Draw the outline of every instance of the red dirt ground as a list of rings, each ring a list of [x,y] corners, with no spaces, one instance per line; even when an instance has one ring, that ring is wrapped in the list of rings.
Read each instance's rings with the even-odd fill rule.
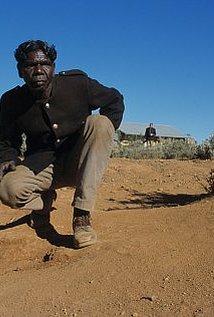
[[[93,214],[93,223],[98,235],[98,244],[79,250],[72,249],[71,238],[71,226],[72,210],[69,204],[74,191],[69,188],[58,190],[58,198],[55,204],[56,210],[51,213],[51,228],[47,231],[35,231],[27,225],[27,213],[23,211],[13,210],[1,204],[0,225],[0,317],[52,317],[56,316],[97,317],[121,316],[164,317],[214,317],[214,208],[213,199],[205,191],[206,180],[213,165],[211,161],[142,160],[111,159],[98,194],[96,210]]]

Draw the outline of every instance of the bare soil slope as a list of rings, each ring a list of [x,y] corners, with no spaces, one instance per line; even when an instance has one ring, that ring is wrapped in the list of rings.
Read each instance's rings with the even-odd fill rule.
[[[201,184],[205,184],[213,163],[209,161],[188,161],[144,160],[140,161],[121,159],[111,159],[98,195],[96,210],[93,215],[93,222],[100,241],[94,246],[79,250],[72,249],[71,222],[72,210],[69,204],[74,191],[69,188],[58,190],[58,198],[55,204],[56,210],[51,213],[51,225],[49,230],[34,231],[27,224],[28,216],[26,212],[9,209],[1,204],[0,226],[0,317],[50,317],[54,316],[99,317],[105,316],[180,317],[214,317],[214,209],[213,198],[208,195]]]

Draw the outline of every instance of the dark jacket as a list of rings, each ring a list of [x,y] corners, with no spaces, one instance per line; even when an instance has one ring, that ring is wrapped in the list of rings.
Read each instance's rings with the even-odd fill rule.
[[[145,140],[151,140],[155,139],[156,135],[156,129],[153,127],[147,127],[145,133]]]
[[[124,110],[123,96],[115,89],[106,87],[101,84],[97,81],[88,77],[83,71],[75,70],[62,72],[55,76],[53,83],[53,90],[50,98],[43,100],[36,100],[30,93],[26,85],[16,87],[8,91],[2,95],[0,103],[0,163],[10,160],[14,160],[18,164],[22,164],[27,166],[36,172],[40,171],[54,161],[58,152],[75,143],[77,136],[87,117],[94,110],[99,109],[99,113],[108,117],[111,121],[117,130],[121,122]],[[24,160],[20,161],[19,156],[23,133],[26,137],[27,149]]]

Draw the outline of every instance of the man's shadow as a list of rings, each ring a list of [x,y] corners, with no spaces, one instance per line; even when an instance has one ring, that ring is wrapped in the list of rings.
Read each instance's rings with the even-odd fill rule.
[[[68,248],[75,249],[73,239],[73,235],[65,235],[59,234],[51,223],[46,224],[46,226],[39,228],[32,228],[30,224],[30,214],[22,217],[12,222],[8,223],[4,225],[0,225],[0,231],[5,230],[16,227],[21,225],[26,224],[34,230],[39,238],[47,240],[50,243],[58,247],[64,247]]]
[[[204,199],[208,199],[213,197],[213,195],[209,193],[193,194],[181,194],[161,193],[157,192],[151,193],[142,193],[134,190],[129,192],[132,198],[125,200],[120,200],[108,199],[110,200],[122,204],[122,206],[120,209],[124,210],[131,209],[148,209],[164,207],[170,207],[183,206],[194,203],[198,201],[202,201]],[[118,208],[109,208],[108,211],[114,210],[118,210]]]

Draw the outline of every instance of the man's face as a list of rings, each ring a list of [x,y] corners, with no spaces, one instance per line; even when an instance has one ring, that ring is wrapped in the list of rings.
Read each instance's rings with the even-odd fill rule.
[[[37,51],[30,52],[26,61],[21,65],[19,69],[19,73],[20,77],[24,79],[25,82],[31,91],[35,94],[44,94],[50,89],[51,85],[54,75],[55,64],[51,62],[51,61],[41,50],[37,50]]]

